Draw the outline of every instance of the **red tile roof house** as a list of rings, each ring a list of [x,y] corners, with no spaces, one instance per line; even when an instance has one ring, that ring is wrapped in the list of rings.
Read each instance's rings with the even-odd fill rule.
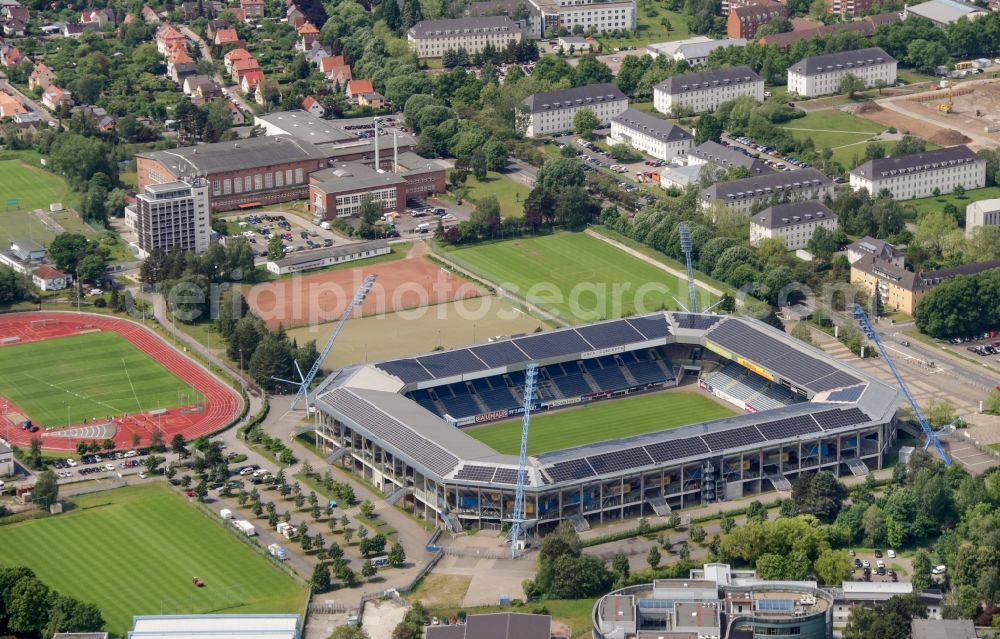
[[[257,87],[264,79],[264,74],[259,69],[248,71],[242,75],[241,82],[241,87],[244,93],[250,95],[254,92]]]
[[[162,55],[166,55],[168,51],[178,45],[186,47],[187,38],[176,29],[167,23],[157,31],[156,36],[157,46],[158,52]]]
[[[240,0],[240,6],[245,12],[247,18],[263,18],[265,14],[265,4],[264,0]]]
[[[306,51],[310,49],[313,43],[319,35],[320,31],[315,26],[308,22],[305,22],[302,26],[298,27],[297,31],[300,37],[296,47],[299,51]]]
[[[216,30],[214,41],[215,45],[219,46],[227,44],[232,44],[240,40],[239,36],[236,29],[230,28]]]
[[[43,291],[50,291],[63,290],[68,288],[72,280],[70,276],[61,272],[46,264],[42,264],[35,269],[32,275],[32,281],[35,286]]]
[[[307,96],[302,103],[302,108],[312,115],[319,117],[325,115],[326,110],[321,103],[312,96]]]
[[[72,104],[71,93],[60,88],[52,83],[43,93],[42,102],[44,106],[52,111],[56,111],[64,104]]]
[[[43,90],[49,87],[55,79],[54,73],[43,63],[39,62],[35,67],[29,78],[28,83],[29,89],[33,90],[37,87],[41,87]]]
[[[234,82],[242,84],[243,77],[248,73],[261,71],[260,67],[256,59],[252,58],[247,60],[238,60],[233,63],[231,77]]]
[[[224,62],[227,74],[232,75],[233,71],[233,65],[238,61],[253,60],[254,58],[252,54],[247,50],[243,48],[238,48],[227,52],[224,56]]]

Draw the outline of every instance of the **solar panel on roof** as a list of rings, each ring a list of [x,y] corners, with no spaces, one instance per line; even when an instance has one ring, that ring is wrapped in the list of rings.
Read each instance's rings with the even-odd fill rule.
[[[436,378],[449,377],[483,369],[484,363],[468,349],[460,349],[460,350],[436,353],[424,356],[418,357],[417,361],[430,373]]]
[[[649,340],[663,338],[671,334],[669,325],[661,314],[656,314],[648,316],[628,318],[627,321],[630,325],[644,335],[645,338]]]
[[[556,482],[560,482],[569,481],[591,477],[595,474],[586,459],[578,459],[561,462],[558,462],[547,468],[548,475]]]
[[[851,385],[856,383],[860,380],[854,376],[841,370],[836,370],[829,375],[816,380],[812,382],[808,385],[811,390],[818,392]]]
[[[405,383],[413,383],[432,379],[433,377],[416,359],[403,359],[379,363],[376,367],[398,378]]]
[[[493,483],[497,483],[513,485],[517,485],[518,469],[508,468],[497,468],[492,480]]]
[[[702,439],[706,442],[712,451],[716,451],[746,446],[763,442],[765,438],[752,426],[714,432],[702,435]]]
[[[863,385],[859,385],[834,391],[827,396],[830,401],[841,401],[850,402],[857,401],[863,393],[867,386]]]
[[[854,407],[849,409],[834,409],[813,414],[813,418],[817,421],[823,430],[833,430],[871,421],[860,409]]]
[[[468,349],[491,368],[506,366],[527,361],[530,359],[516,344],[513,340],[505,340],[475,347]]]
[[[811,433],[821,432],[821,430],[813,419],[807,415],[789,417],[757,425],[758,430],[767,440],[774,440],[785,439]]]
[[[701,455],[711,452],[705,442],[699,437],[688,438],[656,443],[645,446],[646,451],[655,462],[659,463]]]
[[[561,330],[545,333],[541,333],[517,339],[515,342],[519,348],[527,354],[530,358],[535,360],[563,356],[592,350],[588,343],[574,330]]]
[[[645,340],[644,336],[624,320],[580,327],[575,331],[589,342],[595,350],[620,346]]]
[[[773,599],[759,599],[755,601],[757,611],[786,612],[793,612],[795,608],[795,600]]]
[[[490,482],[496,468],[492,466],[470,465],[466,464],[455,474],[455,479],[484,482],[485,483]]]
[[[673,316],[678,328],[701,330],[706,330],[721,320],[720,316],[703,315],[697,314],[674,313]]]
[[[599,474],[606,474],[649,465],[653,461],[642,447],[635,447],[630,449],[615,451],[586,458],[593,469]]]

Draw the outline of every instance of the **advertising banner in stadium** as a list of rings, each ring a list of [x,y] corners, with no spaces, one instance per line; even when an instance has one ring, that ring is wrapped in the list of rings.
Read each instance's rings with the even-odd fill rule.
[[[580,403],[582,402],[582,397],[578,397],[559,399],[554,399],[543,403],[542,406],[549,409]]]
[[[733,359],[733,354],[726,349],[706,339],[705,342],[705,347],[711,351],[727,359]]]
[[[746,410],[746,406],[745,402],[717,388],[712,388],[712,391],[715,396],[725,401],[734,405],[743,410]]]
[[[586,359],[621,353],[625,351],[625,346],[615,346],[581,353],[581,359]]]
[[[739,364],[763,377],[764,377],[770,381],[776,381],[775,376],[768,372],[760,366],[742,357],[736,357],[735,361]]]

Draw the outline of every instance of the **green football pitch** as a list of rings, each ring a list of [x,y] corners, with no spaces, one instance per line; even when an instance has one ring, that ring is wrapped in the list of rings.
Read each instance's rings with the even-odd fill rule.
[[[668,391],[631,398],[616,399],[532,416],[528,444],[528,454],[536,454],[657,431],[730,416],[736,413],[701,393],[686,391]],[[490,446],[502,454],[519,454],[522,420],[518,419],[464,430],[466,433]]]
[[[299,612],[306,595],[294,580],[205,515],[161,484],[150,484],[74,497],[75,510],[57,516],[0,527],[0,563],[6,566],[27,565],[45,583],[62,594],[93,603],[101,609],[109,631],[122,637],[130,627],[132,615],[142,614]],[[191,581],[195,575],[207,584],[199,589]]]
[[[109,331],[104,331],[9,346],[0,349],[0,394],[7,398],[39,425],[49,428],[63,426],[89,419],[201,402],[204,398],[201,394],[119,334]]]
[[[688,300],[687,284],[670,274],[642,260],[635,258],[600,240],[581,233],[560,233],[553,235],[501,242],[457,250],[449,254],[455,261],[503,288],[565,319],[576,322],[586,322],[628,316],[637,313],[679,308],[674,299]],[[709,293],[702,291],[701,303],[705,308],[712,303]]]

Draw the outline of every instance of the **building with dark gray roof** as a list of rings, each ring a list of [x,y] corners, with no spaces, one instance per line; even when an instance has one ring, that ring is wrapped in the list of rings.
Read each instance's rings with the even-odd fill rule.
[[[470,55],[480,52],[488,45],[502,50],[511,42],[520,42],[523,36],[521,27],[505,14],[497,16],[467,17],[439,20],[424,20],[412,26],[407,33],[407,39],[419,58],[442,57],[446,51],[463,49]]]
[[[693,143],[693,139],[690,133],[681,127],[672,123],[644,112],[633,109],[628,109],[611,120],[610,141],[618,143],[623,143],[639,151],[665,161],[686,156]]]
[[[867,190],[873,197],[885,189],[897,200],[928,197],[936,193],[951,193],[957,185],[969,190],[985,187],[986,177],[986,160],[980,157],[967,146],[962,145],[900,156],[870,160],[850,171],[850,188]]]
[[[547,530],[566,519],[582,530],[589,524],[651,515],[777,488],[787,490],[797,474],[825,469],[838,474],[862,474],[881,466],[895,438],[894,417],[901,393],[895,388],[761,322],[747,318],[663,311],[654,313],[490,341],[467,347],[347,367],[333,372],[309,396],[318,413],[315,432],[318,447],[329,462],[360,469],[387,495],[408,499],[414,514],[454,531],[497,525],[509,520],[518,476],[518,456],[497,450],[463,431],[466,427],[519,417],[527,400],[536,413],[644,392],[669,392],[685,380],[737,408],[733,416],[625,437],[611,430],[598,443],[566,442],[564,448],[529,455],[524,479],[527,528]],[[535,393],[525,398],[525,369],[531,364],[540,367]]]
[[[862,81],[867,88],[875,87],[881,82],[888,86],[894,85],[896,81],[897,61],[878,46],[858,50],[841,52],[804,58],[788,68],[788,92],[808,97],[839,93],[841,80],[850,73]]]
[[[837,215],[822,203],[816,200],[808,200],[800,202],[773,205],[751,215],[750,234],[751,245],[757,246],[761,240],[769,238],[781,240],[788,250],[806,249],[815,231],[822,227],[833,233],[838,224]]]
[[[709,140],[688,151],[688,165],[701,165],[710,164],[724,170],[737,166],[743,166],[750,171],[751,176],[775,173],[772,169],[759,159],[713,141]]]
[[[688,111],[696,113],[715,110],[723,102],[747,95],[758,101],[764,101],[764,83],[762,78],[747,66],[737,66],[673,76],[654,86],[654,108],[661,113],[673,115],[683,111]]]
[[[756,206],[786,203],[819,198],[833,193],[833,181],[817,169],[809,168],[795,171],[766,174],[743,179],[716,183],[700,192],[702,207],[707,208],[717,203],[749,213]]]
[[[602,123],[607,123],[628,109],[628,98],[612,83],[603,83],[533,94],[523,100],[518,124],[527,137],[536,137],[573,130],[573,118],[578,111],[584,108],[590,109]]]

